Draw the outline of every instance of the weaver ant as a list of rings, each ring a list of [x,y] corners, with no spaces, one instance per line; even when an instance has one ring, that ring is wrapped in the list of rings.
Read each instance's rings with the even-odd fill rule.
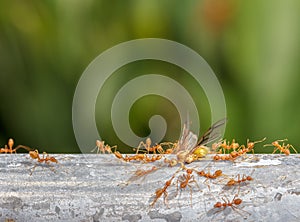
[[[195,183],[198,189],[200,190],[200,188],[197,182],[192,174],[193,173],[193,169],[188,169],[187,167],[186,172],[186,174],[182,174],[182,175],[178,177],[177,182],[177,194],[178,192],[178,188],[180,188],[180,190],[185,189],[187,187],[189,187],[190,191],[190,195],[191,205],[192,207],[192,188],[191,183]],[[179,182],[179,186],[178,184]]]
[[[266,138],[261,139],[263,140],[253,142],[249,142],[249,140],[247,140],[247,148],[245,145],[241,145],[238,149],[239,150],[234,150],[228,154],[220,156],[221,155],[215,155],[213,158],[213,160],[217,161],[220,160],[224,160],[233,161],[237,158],[241,156],[245,155],[249,152],[252,151],[254,154],[254,146],[256,143],[263,142]],[[234,144],[234,147],[238,146],[236,145],[238,144],[234,142],[230,145]]]
[[[32,159],[37,159],[38,163],[43,163],[43,162],[47,164],[50,164],[50,162],[58,163],[57,159],[53,157],[51,157],[45,152],[43,152],[43,154],[42,158],[41,158],[37,149],[33,151],[30,151],[29,154]],[[33,167],[30,175],[32,175],[33,172],[37,165],[37,162],[34,167]]]
[[[213,156],[213,160],[217,161],[221,160],[226,161],[234,161],[235,160],[237,156],[233,157],[231,154],[228,154],[224,155],[220,155],[222,156],[218,155]]]
[[[227,181],[226,185],[227,187],[231,187],[237,185],[239,185],[238,190],[238,194],[240,191],[240,187],[242,182],[243,183],[255,180],[249,175],[247,177],[244,173],[241,178],[239,173],[237,176],[237,180],[233,179],[235,178],[231,178]]]
[[[229,186],[233,186],[247,181],[251,181],[254,179],[250,176],[243,175],[240,179],[240,174],[238,174],[238,179],[236,180],[234,180],[234,178],[229,179],[229,180],[226,185]]]
[[[153,207],[158,199],[162,196],[163,193],[164,195],[164,201],[165,205],[169,206],[168,205],[167,199],[168,195],[167,188],[172,185],[172,180],[173,180],[176,174],[176,172],[170,179],[166,181],[164,187],[162,188],[157,189],[155,192],[155,197],[153,201],[150,205],[150,207]]]
[[[287,141],[287,139],[282,139],[284,140],[277,140],[273,142],[271,143],[273,144],[267,144],[263,146],[273,146],[275,147],[273,153],[271,154],[274,154],[278,149],[280,152],[280,154],[283,153],[286,155],[290,155],[290,148],[291,148],[296,152],[294,153],[298,153],[296,149],[290,144],[285,145],[284,142],[281,146],[279,143],[280,142]]]
[[[151,152],[154,154],[156,154],[156,150],[159,154],[171,154],[173,152],[173,148],[170,148],[170,145],[173,145],[174,148],[174,144],[170,142],[165,142],[158,144],[154,145],[156,146],[151,146],[152,141],[151,140],[150,138],[147,138],[145,142],[141,141],[137,149],[136,153],[137,155],[140,150],[146,150],[148,154]],[[169,146],[169,148],[165,150],[164,151],[163,146]]]
[[[262,142],[266,140],[266,137],[262,139],[263,140],[253,142],[249,142],[249,138],[247,141],[247,147],[244,145],[242,145],[238,151],[238,154],[236,155],[240,156],[244,155],[249,152],[252,151],[254,155],[254,146],[257,142],[258,143]]]
[[[11,137],[8,141],[8,143],[9,144],[5,145],[5,148],[1,148],[0,151],[0,153],[16,153],[17,150],[21,148],[28,150],[26,151],[31,151],[32,149],[30,147],[22,145],[19,145],[13,149],[14,143],[14,141]]]
[[[217,209],[221,209],[218,211],[214,213],[216,213],[220,212],[224,210],[228,207],[230,207],[234,210],[239,214],[242,216],[243,216],[242,214],[237,211],[238,210],[248,213],[250,216],[250,213],[241,209],[238,208],[237,206],[238,206],[243,202],[242,199],[236,197],[238,196],[236,194],[233,199],[231,200],[233,201],[229,201],[227,197],[221,199],[225,202],[221,203],[223,202],[218,202],[214,204],[214,208]]]
[[[105,146],[105,141],[96,140],[96,147],[90,152],[94,152],[97,148],[97,155],[100,151],[100,153],[105,154],[107,152],[109,154],[113,153],[112,152],[111,148],[112,150],[112,148],[116,148],[117,146],[110,147],[107,143]]]
[[[217,143],[212,144],[212,150],[213,150],[218,153],[224,153],[225,154],[227,149],[227,151],[233,150],[234,151],[240,147],[239,143],[236,143],[234,138],[231,143],[231,144],[225,140],[221,141]],[[222,151],[223,149],[223,152]]]

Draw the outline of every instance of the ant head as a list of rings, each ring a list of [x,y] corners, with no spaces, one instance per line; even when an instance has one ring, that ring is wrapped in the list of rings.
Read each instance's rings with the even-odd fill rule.
[[[37,159],[39,154],[38,151],[39,150],[35,150],[33,151],[29,151],[29,154],[31,158],[36,159]]]
[[[151,146],[152,141],[151,140],[149,137],[146,139],[146,144],[147,146]]]
[[[214,174],[217,176],[221,176],[222,174],[222,170],[216,170]]]
[[[253,148],[255,143],[253,142],[249,142],[248,144],[248,148]]]
[[[100,146],[101,142],[100,140],[96,140],[96,145],[99,146]]]
[[[220,160],[220,156],[218,155],[216,155],[212,158],[214,158],[214,160]]]
[[[203,176],[205,175],[205,172],[202,170],[198,172],[198,175]]]
[[[236,199],[234,199],[234,204],[237,205],[241,204],[242,202],[242,200],[238,198]]]
[[[14,141],[11,137],[8,141],[8,146],[11,150],[14,144]]]
[[[214,208],[221,208],[222,207],[222,203],[221,202],[217,202],[214,206]]]
[[[271,145],[275,146],[279,146],[279,142],[277,141],[275,141],[271,143],[273,144]]]
[[[234,151],[233,151],[229,154],[234,158],[238,156],[238,152]]]
[[[237,143],[232,143],[232,145],[231,145],[233,149],[235,149],[239,148],[239,144]]]
[[[192,169],[188,169],[185,171],[189,174],[192,174],[193,170]]]
[[[248,176],[245,178],[249,181],[253,180],[254,179],[250,176]]]
[[[105,142],[105,141],[96,140],[96,146],[99,147],[103,147]]]

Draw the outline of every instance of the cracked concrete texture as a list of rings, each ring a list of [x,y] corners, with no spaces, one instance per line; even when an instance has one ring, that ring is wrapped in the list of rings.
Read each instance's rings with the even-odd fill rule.
[[[163,195],[151,209],[149,205],[153,200],[156,189],[162,188],[167,180],[169,180],[178,167],[171,168],[163,166],[163,161],[147,164],[121,162],[112,155],[80,154],[70,154],[52,155],[59,160],[59,164],[39,164],[30,177],[30,173],[35,164],[34,160],[29,159],[28,154],[1,154],[0,159],[0,221],[11,219],[18,221],[137,221],[240,221],[244,220],[251,221],[300,221],[300,213],[298,207],[300,203],[300,155],[256,155],[257,159],[248,159],[237,163],[225,162],[214,162],[210,160],[203,160],[187,165],[191,168],[213,172],[218,169],[222,170],[225,175],[211,182],[194,175],[196,182],[190,183],[186,189],[177,189],[176,184],[177,178],[185,172],[178,173],[174,179],[174,184],[168,188],[168,205],[164,205]],[[213,207],[216,202],[226,200],[232,200],[236,194],[244,201],[235,208],[228,207],[222,211]],[[255,179],[230,188],[225,185],[229,178],[238,175],[250,175]],[[145,177],[139,178],[132,177],[137,169],[150,170],[155,165],[159,169]],[[127,180],[133,178],[132,182]]]

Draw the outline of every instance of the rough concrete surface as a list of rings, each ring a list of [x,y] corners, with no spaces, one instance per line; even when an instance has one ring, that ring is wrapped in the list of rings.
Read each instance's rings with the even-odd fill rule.
[[[153,200],[156,189],[162,188],[179,167],[168,167],[164,165],[163,160],[153,163],[144,164],[138,163],[126,163],[119,160],[112,155],[88,154],[52,154],[58,159],[59,163],[39,164],[30,176],[36,161],[29,158],[29,154],[0,154],[0,221],[66,221],[187,221],[300,221],[300,170],[300,155],[257,155],[248,159],[231,162],[215,162],[208,159],[192,163],[186,167],[213,172],[218,169],[222,170],[224,175],[212,181],[206,180],[193,172],[194,181],[183,189],[178,188],[177,178],[186,172],[177,172],[172,184],[168,189],[168,205],[164,205],[163,195],[151,209],[149,205]],[[223,211],[213,207],[216,202],[228,199],[231,201],[236,194],[243,202],[237,207],[226,207]],[[250,175],[255,180],[242,183],[238,186],[229,187],[225,185],[232,176],[236,179],[238,174]],[[155,166],[159,169],[144,177],[133,177],[135,171],[139,169],[148,170]]]

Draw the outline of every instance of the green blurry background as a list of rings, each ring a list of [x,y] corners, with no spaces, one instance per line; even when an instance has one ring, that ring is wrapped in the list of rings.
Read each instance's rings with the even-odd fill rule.
[[[72,99],[78,81],[84,70],[93,59],[105,50],[124,41],[140,38],[164,38],[179,42],[193,49],[205,59],[215,72],[223,88],[226,101],[229,121],[227,125],[225,137],[229,139],[235,138],[241,143],[245,143],[247,138],[257,140],[267,136],[267,143],[277,139],[288,138],[290,143],[299,149],[300,143],[299,129],[300,119],[299,87],[300,77],[300,25],[300,2],[296,0],[284,1],[264,0],[243,1],[233,0],[171,1],[157,0],[147,1],[137,0],[133,1],[53,0],[43,1],[0,1],[0,144],[2,148],[9,137],[13,137],[17,144],[23,144],[50,152],[80,152],[73,133],[72,122]],[[173,65],[157,61],[141,61],[126,65],[113,74],[99,94],[105,100],[96,106],[96,119],[102,139],[112,145],[117,144],[122,152],[130,151],[114,134],[110,121],[110,108],[112,100],[118,89],[128,81],[138,75],[148,73],[160,73],[170,76],[178,81],[188,89],[200,109],[201,132],[210,126],[210,109],[204,93],[188,74]],[[158,96],[147,96],[140,99],[131,109],[130,118],[133,130],[140,136],[147,136],[149,132],[148,121],[153,114],[162,114],[168,122],[168,130],[165,140],[176,141],[180,133],[179,116],[173,105],[167,100]],[[270,152],[272,148],[261,148],[259,152]]]

